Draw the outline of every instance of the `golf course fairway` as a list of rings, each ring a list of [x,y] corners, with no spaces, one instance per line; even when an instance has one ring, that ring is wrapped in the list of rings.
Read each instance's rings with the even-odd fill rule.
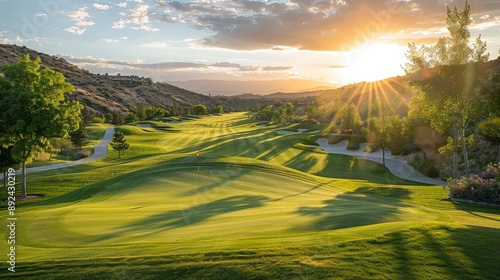
[[[297,129],[299,125],[281,126],[261,126],[246,113],[234,113],[217,116],[191,117],[175,124],[148,122],[152,127],[118,126],[114,130],[123,132],[131,148],[120,158],[112,149],[104,159],[82,165],[28,175],[27,192],[43,198],[17,203],[16,240],[16,273],[8,272],[5,261],[0,276],[19,279],[498,279],[500,275],[497,267],[500,262],[500,208],[492,206],[448,202],[442,186],[432,186],[401,179],[381,170],[380,165],[343,155],[331,155],[299,143],[311,134],[278,135],[276,129]],[[0,242],[6,254],[8,236],[6,232]],[[6,222],[7,212],[3,204],[0,218]]]

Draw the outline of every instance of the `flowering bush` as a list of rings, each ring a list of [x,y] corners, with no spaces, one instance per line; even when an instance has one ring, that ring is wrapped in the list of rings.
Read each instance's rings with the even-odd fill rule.
[[[472,174],[468,177],[462,177],[459,179],[453,179],[448,182],[448,186],[450,190],[450,197],[455,198],[470,199],[470,200],[493,203],[500,202],[500,163],[495,164],[489,164],[481,174]]]

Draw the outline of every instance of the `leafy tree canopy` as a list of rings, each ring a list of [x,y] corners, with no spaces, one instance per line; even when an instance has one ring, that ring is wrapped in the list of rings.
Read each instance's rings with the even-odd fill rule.
[[[74,92],[74,87],[65,81],[64,75],[51,69],[40,67],[41,59],[37,58],[32,61],[28,54],[19,58],[17,63],[4,65],[1,69],[4,77],[0,77],[0,123],[6,128],[1,140],[3,145],[14,145],[12,152],[13,157],[21,160],[23,169],[23,179],[22,198],[26,195],[26,187],[25,172],[26,164],[32,160],[36,152],[43,151],[50,147],[49,139],[55,137],[68,137],[68,132],[77,128],[80,121],[80,111],[82,107],[77,101],[67,101],[65,94]]]

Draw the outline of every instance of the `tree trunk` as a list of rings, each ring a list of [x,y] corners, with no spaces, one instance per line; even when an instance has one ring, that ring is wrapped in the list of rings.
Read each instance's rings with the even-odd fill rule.
[[[24,159],[22,162],[22,185],[21,194],[21,198],[25,198],[26,196],[26,162]]]
[[[453,152],[453,178],[456,179],[458,178],[458,157],[457,152],[458,148],[457,129],[455,128],[454,127],[453,134],[454,147]]]
[[[465,141],[465,129],[462,128],[460,134],[461,134],[461,138],[463,154],[465,167],[465,175],[468,177],[470,174],[469,163],[467,149]]]
[[[3,187],[6,188],[6,187],[7,181],[6,183],[7,177],[7,173],[5,170],[3,173],[4,177],[3,175]]]

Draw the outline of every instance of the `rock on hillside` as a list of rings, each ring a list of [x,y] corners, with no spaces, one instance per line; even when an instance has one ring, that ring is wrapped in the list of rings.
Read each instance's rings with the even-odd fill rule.
[[[195,104],[203,104],[210,107],[216,105],[217,101],[210,97],[193,92],[164,83],[155,83],[150,86],[140,86],[132,88],[112,80],[107,76],[93,74],[88,71],[69,63],[64,59],[32,50],[28,48],[14,45],[0,44],[0,66],[9,63],[15,63],[19,57],[28,53],[32,59],[40,57],[42,61],[42,66],[48,67],[63,74],[68,82],[75,86],[75,92],[68,97],[73,100],[77,100],[90,109],[91,113],[100,113],[104,114],[108,112],[126,113],[131,108],[135,108],[138,104],[142,103],[148,106],[155,106],[164,108],[168,108],[175,104],[181,108],[185,108],[190,107]]]

